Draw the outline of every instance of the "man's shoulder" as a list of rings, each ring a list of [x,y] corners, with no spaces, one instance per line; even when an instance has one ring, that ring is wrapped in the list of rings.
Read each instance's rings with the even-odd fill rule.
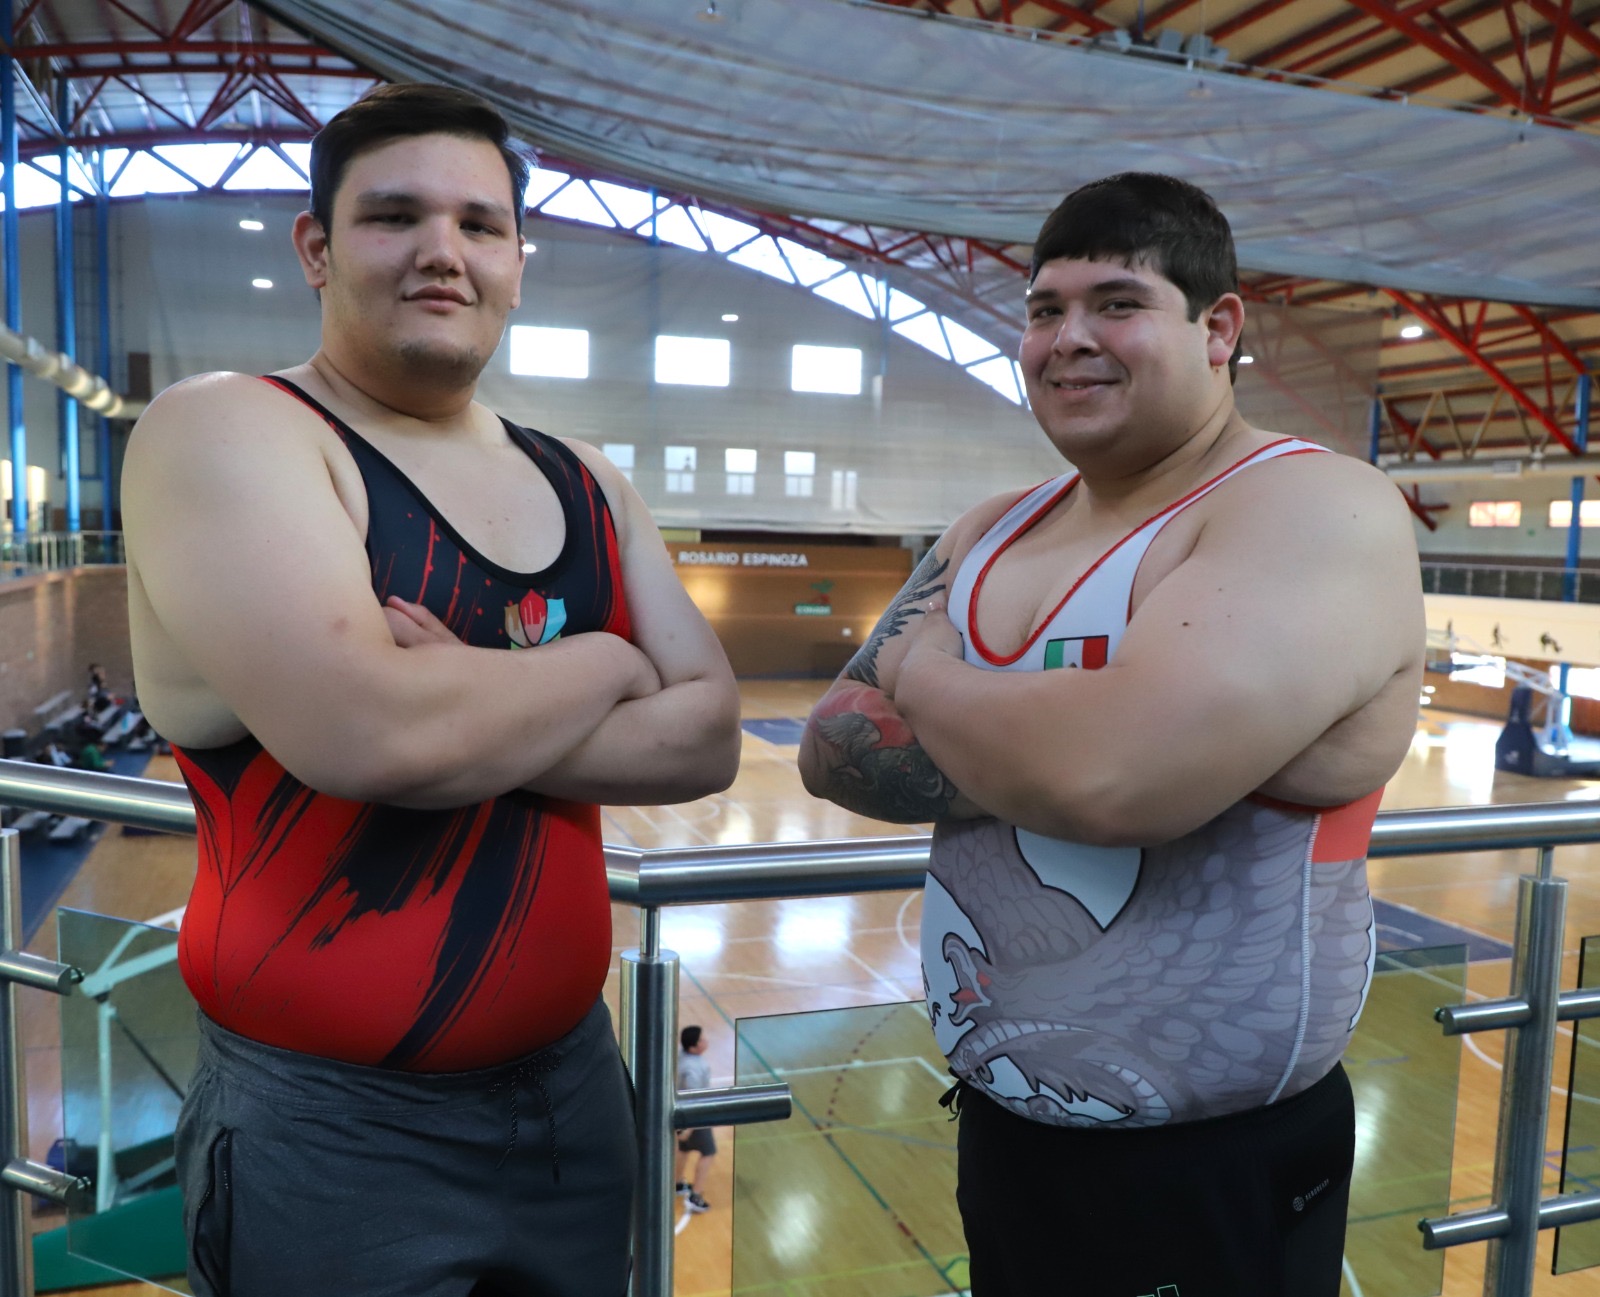
[[[280,388],[256,376],[227,371],[215,371],[183,379],[160,392],[139,419],[134,431],[134,441],[147,443],[159,438],[201,434],[211,429],[223,430],[241,426],[258,426],[261,416],[270,415],[276,423],[304,424],[309,427],[322,423],[308,408]],[[301,419],[294,418],[296,410],[303,412]]]
[[[1245,529],[1294,527],[1362,531],[1375,526],[1409,530],[1408,511],[1398,487],[1387,475],[1364,460],[1304,443],[1288,447],[1289,452],[1260,460],[1234,476],[1226,493],[1218,492],[1213,500],[1212,519]],[[1274,436],[1263,446],[1264,450],[1291,440]]]

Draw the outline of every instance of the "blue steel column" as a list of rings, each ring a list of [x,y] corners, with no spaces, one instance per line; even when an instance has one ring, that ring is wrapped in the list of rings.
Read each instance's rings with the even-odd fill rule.
[[[103,149],[97,149],[95,155],[95,273],[98,321],[96,355],[99,375],[113,385],[111,348],[109,238],[109,198],[106,188]],[[101,481],[101,531],[113,531],[113,475],[109,418],[99,414],[97,418],[97,464]]]
[[[15,88],[16,64],[10,52],[13,29],[13,8],[11,0],[0,0],[0,30],[7,42],[5,65],[0,75],[0,165],[4,173],[0,183],[0,198],[5,205],[0,225],[0,239],[3,239],[5,323],[13,332],[21,333],[19,223],[15,199],[15,180],[18,158]],[[26,435],[23,410],[23,373],[17,365],[7,365],[7,402],[13,497],[13,532],[20,538],[28,529]]]
[[[57,349],[71,360],[77,357],[75,293],[74,223],[69,175],[70,149],[64,141],[59,154],[60,193],[55,230]],[[66,531],[76,534],[81,530],[79,412],[78,401],[63,391],[58,394],[58,422],[66,491]],[[63,79],[58,99],[58,121],[68,121],[67,85]]]
[[[1381,432],[1381,389],[1376,389],[1370,405],[1369,422],[1369,461],[1375,465],[1378,461]]]
[[[1571,511],[1562,597],[1567,601],[1577,601],[1578,569],[1581,540],[1581,508],[1584,497],[1584,478],[1580,475],[1571,479]],[[1586,373],[1579,376],[1576,399],[1576,423],[1574,440],[1578,453],[1586,453],[1589,419],[1591,388],[1591,376]],[[1564,666],[1562,686],[1565,692],[1565,668]]]

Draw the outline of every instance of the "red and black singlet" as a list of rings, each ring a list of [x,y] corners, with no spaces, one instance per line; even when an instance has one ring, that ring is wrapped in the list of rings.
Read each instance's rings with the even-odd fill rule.
[[[173,750],[198,808],[199,869],[178,942],[181,972],[204,1012],[228,1030],[268,1044],[355,1063],[418,1071],[459,1071],[493,1065],[541,1048],[573,1028],[599,996],[609,963],[612,929],[597,808],[520,792],[452,810],[417,810],[327,797],[293,778],[252,736],[221,748]],[[519,575],[488,560],[470,547],[401,471],[367,441],[289,382],[268,379],[320,413],[356,460],[370,501],[366,545],[377,600],[393,594],[424,605],[470,646],[513,649],[597,629],[630,638],[615,528],[601,488],[576,455],[553,438],[506,423],[507,433],[543,472],[563,504],[566,540],[559,557],[543,571]]]

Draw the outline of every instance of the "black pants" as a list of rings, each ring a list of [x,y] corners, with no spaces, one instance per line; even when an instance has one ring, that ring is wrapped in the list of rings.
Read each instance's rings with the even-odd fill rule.
[[[201,1016],[201,1060],[179,1121],[176,1145],[192,1286],[198,1297],[621,1297],[626,1287],[636,1152],[631,1094],[604,1004],[599,1002],[569,1035],[530,1058],[470,1073],[416,1074],[358,1066],[266,1046],[228,1032]]]
[[[1341,1066],[1305,1092],[1267,1108],[1164,1128],[1123,1131],[1053,1127],[1018,1117],[969,1087],[963,1087],[958,1142],[958,1201],[969,1248],[972,1297],[1338,1297],[1354,1140],[1354,1112],[1350,1086]]]

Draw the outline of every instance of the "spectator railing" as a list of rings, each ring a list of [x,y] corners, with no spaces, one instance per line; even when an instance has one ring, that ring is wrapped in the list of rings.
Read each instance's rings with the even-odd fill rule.
[[[1491,1206],[1419,1224],[1425,1248],[1489,1241],[1485,1292],[1493,1297],[1531,1297],[1538,1230],[1600,1219],[1600,1191],[1540,1198],[1556,1023],[1600,1016],[1600,991],[1559,992],[1566,881],[1552,876],[1553,847],[1600,841],[1600,803],[1569,802],[1384,812],[1377,817],[1369,855],[1379,857],[1533,848],[1540,850],[1538,874],[1522,877],[1510,996],[1503,1000],[1441,1007],[1436,1015],[1447,1034],[1494,1029],[1515,1031],[1506,1053]],[[606,848],[610,896],[640,910],[641,944],[624,953],[619,1035],[635,1084],[640,1163],[635,1229],[634,1297],[670,1297],[673,1272],[673,1130],[779,1119],[790,1111],[786,1084],[679,1093],[674,1086],[678,957],[660,944],[660,910],[670,905],[908,890],[922,886],[930,840],[923,835],[890,838],[656,850]],[[195,812],[183,786],[0,760],[0,804],[181,833],[195,832]],[[64,1201],[89,1189],[86,1183],[22,1159],[16,1151],[22,1124],[16,1020],[9,1001],[20,984],[67,994],[81,975],[76,970],[20,953],[15,903],[0,907],[0,1113],[0,1158],[9,1158],[0,1179],[14,1188]],[[13,1197],[10,1227],[0,1239],[0,1297],[27,1294],[28,1233],[22,1192]],[[0,899],[16,895],[18,869],[15,831],[0,838]]]
[[[1445,594],[1553,601],[1600,602],[1600,570],[1549,565],[1446,562],[1422,560],[1421,567],[1424,594]]]
[[[67,532],[37,531],[19,536],[11,533],[0,534],[0,577],[14,577],[94,565],[120,565],[126,562],[123,533],[115,531],[89,531]]]

